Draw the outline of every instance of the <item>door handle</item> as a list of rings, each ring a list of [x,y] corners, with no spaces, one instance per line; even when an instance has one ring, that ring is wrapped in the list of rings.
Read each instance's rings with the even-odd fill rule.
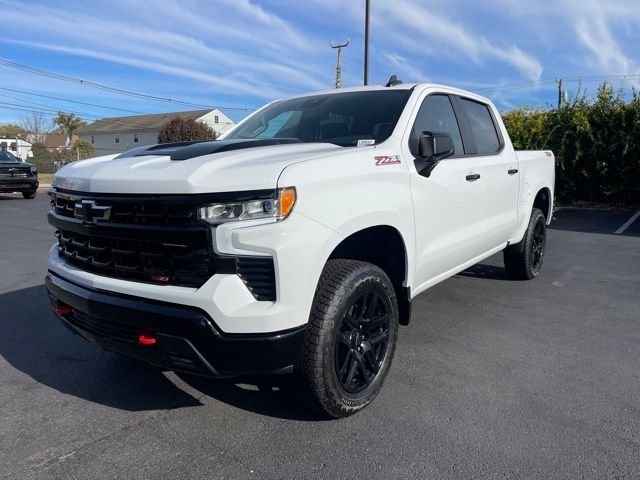
[[[474,181],[480,179],[480,174],[470,174],[465,177],[467,181]]]
[[[513,175],[517,173],[518,173],[518,169],[509,169],[508,172],[509,175]]]

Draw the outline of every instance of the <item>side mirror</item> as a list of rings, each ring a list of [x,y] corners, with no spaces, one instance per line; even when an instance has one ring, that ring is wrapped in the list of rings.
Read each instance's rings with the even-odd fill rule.
[[[424,176],[429,177],[434,168],[441,160],[451,156],[455,153],[452,138],[448,133],[432,132],[422,132],[418,140],[418,154],[415,163],[416,168],[419,174]]]

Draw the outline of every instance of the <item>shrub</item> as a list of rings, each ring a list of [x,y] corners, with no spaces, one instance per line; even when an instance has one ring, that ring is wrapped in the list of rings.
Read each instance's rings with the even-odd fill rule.
[[[594,99],[588,100],[583,94],[557,109],[534,109],[530,107],[523,107],[504,114],[503,120],[516,149],[547,149],[553,151],[557,160],[556,179],[556,198],[565,201],[581,201],[607,202],[634,205],[640,204],[640,97],[637,91],[633,90],[631,100],[626,103],[622,89],[616,92],[611,85],[605,83],[600,86]]]
[[[216,132],[208,125],[199,121],[191,119],[184,119],[179,117],[175,117],[165,124],[160,131],[158,138],[158,143],[169,143],[199,140],[215,140],[217,136]]]
[[[95,149],[92,144],[84,140],[77,140],[74,144],[68,148],[56,150],[53,155],[56,161],[64,164],[93,157],[96,155]]]
[[[32,149],[33,157],[27,160],[31,164],[35,165],[40,173],[54,173],[54,156],[43,144],[39,142],[32,143]]]

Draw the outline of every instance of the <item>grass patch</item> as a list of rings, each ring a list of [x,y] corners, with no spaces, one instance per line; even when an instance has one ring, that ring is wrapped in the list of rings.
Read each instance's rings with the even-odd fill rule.
[[[41,185],[50,185],[52,181],[53,175],[54,174],[40,173],[38,175],[38,179]]]

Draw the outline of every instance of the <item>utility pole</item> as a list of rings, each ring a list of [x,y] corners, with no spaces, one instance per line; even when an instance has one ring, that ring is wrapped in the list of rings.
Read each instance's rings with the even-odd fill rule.
[[[559,78],[556,82],[558,86],[558,101],[557,105],[558,109],[560,108],[563,100],[563,80]]]
[[[369,41],[370,19],[370,0],[366,0],[365,7],[365,35],[364,58],[364,85],[368,85],[369,79]]]
[[[336,89],[341,88],[342,84],[341,79],[341,56],[342,48],[347,47],[350,43],[349,39],[343,44],[337,44],[331,43],[331,48],[337,49],[337,59],[336,74],[335,87]]]

